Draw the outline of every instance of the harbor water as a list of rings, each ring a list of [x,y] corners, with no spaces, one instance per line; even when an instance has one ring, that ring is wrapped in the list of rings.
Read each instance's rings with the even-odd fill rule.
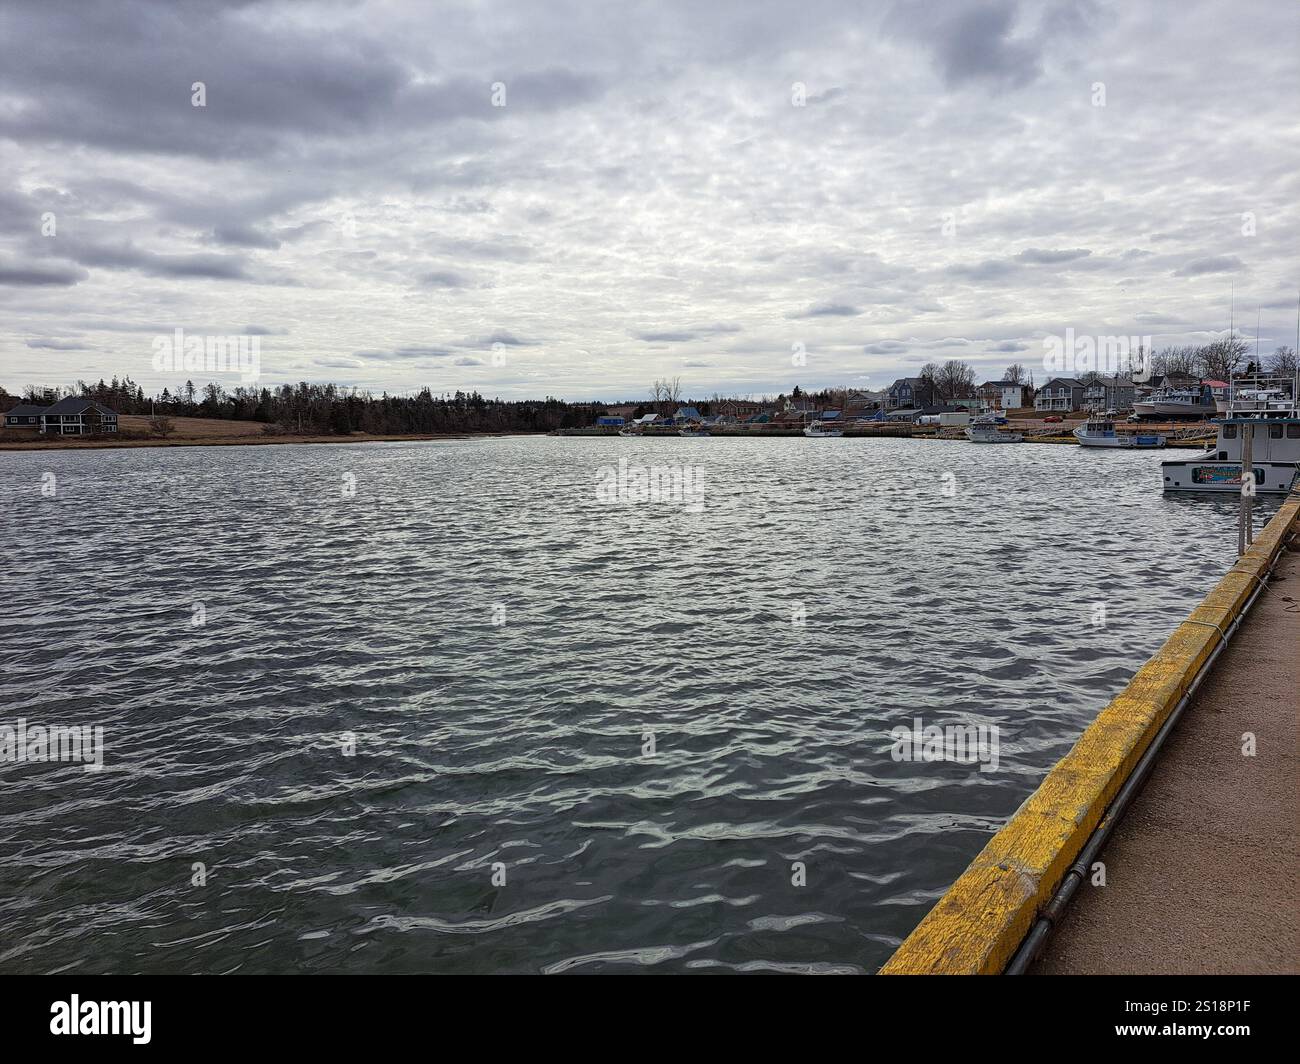
[[[102,728],[102,768],[36,759],[0,761],[0,972],[397,972],[874,971],[1110,699],[1235,560],[1237,497],[1162,496],[1158,453],[895,439],[617,439],[505,438],[360,445],[211,447],[6,453],[0,460],[2,726]],[[915,723],[997,727],[997,765],[900,759],[890,730]],[[1261,497],[1257,528],[1278,504]]]

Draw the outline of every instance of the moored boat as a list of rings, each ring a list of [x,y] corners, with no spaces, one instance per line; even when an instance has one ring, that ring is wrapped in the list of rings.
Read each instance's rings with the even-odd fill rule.
[[[1016,443],[1023,442],[1024,436],[1018,433],[1000,431],[998,419],[987,415],[983,415],[974,419],[964,431],[968,441],[975,443]]]
[[[815,420],[803,428],[803,434],[808,437],[819,438],[839,437],[843,435],[842,429],[829,426],[819,420]]]
[[[1123,433],[1117,432],[1114,421],[1108,418],[1091,417],[1083,424],[1075,427],[1071,432],[1081,446],[1136,449],[1159,448],[1166,446],[1166,438],[1161,434]]]
[[[1250,438],[1254,490],[1258,493],[1284,493],[1290,490],[1300,469],[1300,408],[1296,401],[1298,379],[1270,378],[1234,388],[1228,411],[1215,419],[1217,438],[1212,448],[1194,458],[1162,461],[1163,489],[1168,491],[1241,493],[1243,487],[1243,449],[1246,438]]]

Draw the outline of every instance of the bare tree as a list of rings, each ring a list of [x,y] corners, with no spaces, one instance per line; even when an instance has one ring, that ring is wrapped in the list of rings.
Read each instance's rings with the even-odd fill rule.
[[[1245,340],[1237,337],[1229,337],[1203,346],[1195,350],[1198,367],[1205,377],[1226,381],[1235,372],[1249,351],[1249,346]]]
[[[948,360],[939,369],[935,379],[941,396],[946,400],[973,396],[976,378],[975,370],[968,364],[959,360]]]
[[[1005,371],[1002,379],[1013,384],[1024,384],[1026,372],[1024,366],[1018,363],[1012,363]]]
[[[1199,349],[1193,346],[1183,346],[1179,347],[1166,347],[1153,356],[1153,377],[1162,375],[1195,376],[1199,369],[1200,364]]]
[[[1279,346],[1269,358],[1268,371],[1273,374],[1280,376],[1293,376],[1297,371],[1297,355],[1296,350],[1288,346]]]
[[[938,362],[929,362],[922,367],[919,374],[921,385],[921,391],[928,393],[922,401],[922,396],[918,395],[916,401],[925,405],[934,404],[942,395],[938,380],[942,368]]]
[[[171,419],[164,416],[159,415],[149,418],[149,424],[150,430],[153,434],[165,437],[169,436],[175,429],[175,425]]]
[[[674,377],[670,379],[656,379],[652,386],[652,393],[657,412],[664,416],[670,416],[674,413],[681,400],[682,393],[680,377]]]

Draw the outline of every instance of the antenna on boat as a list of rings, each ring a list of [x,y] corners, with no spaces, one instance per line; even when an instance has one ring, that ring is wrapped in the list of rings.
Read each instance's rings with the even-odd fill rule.
[[[1229,351],[1231,347],[1235,309],[1235,295],[1234,286],[1235,282],[1230,282],[1230,324]],[[1234,393],[1234,384],[1235,366],[1230,363],[1229,367],[1228,397],[1230,401]]]

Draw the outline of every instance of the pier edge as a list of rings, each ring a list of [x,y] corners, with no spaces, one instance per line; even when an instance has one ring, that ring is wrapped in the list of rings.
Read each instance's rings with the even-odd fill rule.
[[[1293,491],[1251,546],[1087,728],[1067,755],[1059,761],[881,968],[880,974],[997,974],[1002,972],[1162,725],[1181,700],[1273,564],[1300,516],[1300,496]]]

